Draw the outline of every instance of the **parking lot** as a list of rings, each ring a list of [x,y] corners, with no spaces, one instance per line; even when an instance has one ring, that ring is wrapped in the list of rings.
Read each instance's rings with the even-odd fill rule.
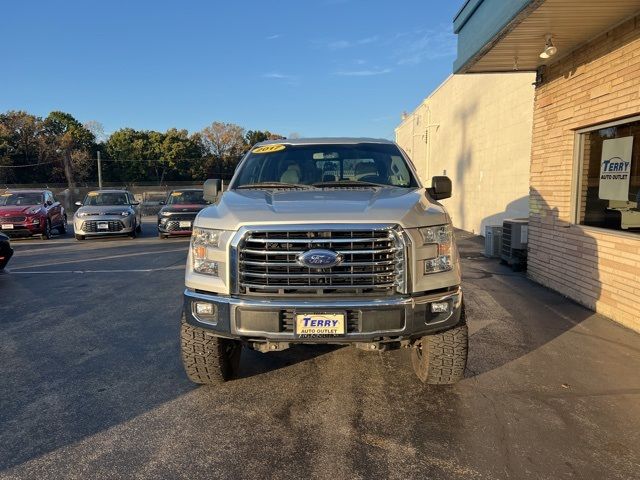
[[[481,246],[475,237],[460,235],[470,336],[470,358],[465,380],[452,387],[422,386],[412,372],[406,350],[378,354],[337,347],[301,347],[265,355],[243,349],[239,379],[215,388],[194,386],[185,378],[179,358],[178,335],[187,239],[158,240],[152,219],[146,219],[142,237],[75,241],[71,233],[48,241],[14,240],[15,255],[0,282],[0,477],[5,478],[465,478],[586,478],[630,479],[640,477],[640,337],[480,255]]]

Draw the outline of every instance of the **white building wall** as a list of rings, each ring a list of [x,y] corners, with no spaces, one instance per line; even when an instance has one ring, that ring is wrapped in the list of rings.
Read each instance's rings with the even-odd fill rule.
[[[504,218],[528,217],[529,171],[530,166],[535,73],[519,73],[506,74],[452,75],[441,85],[413,112],[407,115],[396,129],[396,140],[412,159],[425,185],[430,186],[432,176],[446,174],[452,179],[453,197],[444,201],[456,227],[484,235],[485,225],[501,225]]]

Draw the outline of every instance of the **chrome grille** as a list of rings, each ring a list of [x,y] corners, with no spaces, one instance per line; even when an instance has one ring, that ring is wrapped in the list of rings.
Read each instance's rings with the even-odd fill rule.
[[[240,294],[293,294],[317,295],[330,294],[341,295],[394,293],[403,287],[405,272],[405,251],[400,232],[394,227],[341,230],[321,230],[251,231],[245,235],[238,248],[238,285]],[[342,256],[342,262],[334,267],[312,268],[302,265],[298,261],[298,255],[312,249],[325,249],[334,251]]]

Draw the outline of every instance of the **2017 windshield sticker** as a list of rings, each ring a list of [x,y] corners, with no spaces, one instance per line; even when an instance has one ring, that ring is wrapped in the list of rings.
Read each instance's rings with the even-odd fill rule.
[[[283,150],[287,147],[286,146],[282,144],[274,144],[270,145],[267,145],[259,147],[256,148],[252,150],[252,153],[258,154],[271,153]]]

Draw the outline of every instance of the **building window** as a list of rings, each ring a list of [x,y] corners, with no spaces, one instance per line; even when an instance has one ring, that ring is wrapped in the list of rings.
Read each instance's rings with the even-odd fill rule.
[[[640,233],[640,118],[635,118],[631,121],[604,125],[579,132],[580,138],[581,154],[577,220],[579,224],[629,232]]]

